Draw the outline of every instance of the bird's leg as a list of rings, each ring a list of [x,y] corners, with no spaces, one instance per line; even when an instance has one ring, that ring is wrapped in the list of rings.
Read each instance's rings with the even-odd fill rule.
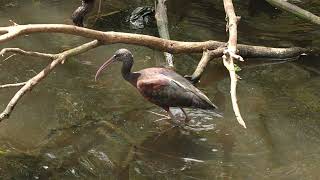
[[[179,108],[183,113],[185,117],[184,122],[180,121],[182,120],[177,119],[175,115],[170,110],[169,108],[168,112],[169,116],[170,116],[172,121],[170,123],[174,125],[170,128],[169,128],[163,132],[161,132],[161,135],[169,130],[170,130],[176,127],[180,127],[184,130],[189,131],[199,132],[202,131],[206,131],[214,129],[214,125],[213,124],[209,125],[190,125],[187,123],[191,120],[187,115],[183,108]]]
[[[214,126],[212,125],[192,125],[187,123],[190,122],[191,119],[189,118],[187,114],[182,107],[177,109],[181,110],[185,117],[184,116],[184,121],[183,121],[175,116],[169,108],[168,114],[169,114],[171,118],[171,122],[169,123],[173,124],[173,126],[172,128],[176,127],[180,127],[185,130],[190,131],[194,131],[196,132],[210,130],[214,128]]]
[[[169,115],[171,118],[171,119],[170,123],[174,125],[175,126],[179,126],[179,127],[184,125],[186,123],[182,122],[181,123],[181,119],[176,117],[172,110],[174,109],[171,107],[167,110],[167,111]],[[179,109],[181,109],[180,107]]]
[[[191,120],[188,116],[186,112],[185,112],[183,108],[180,108],[183,113],[185,116],[185,120],[184,120],[186,124],[189,123],[190,119]]]
[[[197,132],[198,130],[198,132],[201,131],[207,131],[213,129],[214,129],[214,125],[213,124],[205,125],[199,124],[198,126],[197,124],[195,125],[187,124],[190,122],[191,118],[189,118],[187,114],[184,110],[183,108],[180,108],[183,113],[184,113],[185,117],[185,126],[183,127],[185,130],[189,130]]]

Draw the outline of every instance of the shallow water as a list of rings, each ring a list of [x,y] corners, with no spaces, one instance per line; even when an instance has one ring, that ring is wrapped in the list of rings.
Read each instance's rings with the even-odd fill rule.
[[[243,70],[238,73],[242,78],[238,87],[239,104],[248,129],[241,128],[235,120],[229,97],[229,77],[219,59],[215,63],[211,63],[198,86],[202,90],[211,98],[224,114],[224,118],[214,118],[202,111],[193,111],[189,113],[195,121],[211,124],[215,127],[211,131],[193,132],[186,132],[175,129],[160,133],[166,127],[153,121],[162,118],[147,111],[164,113],[157,107],[147,102],[127,83],[121,78],[118,64],[106,71],[98,82],[94,82],[94,75],[97,68],[117,49],[125,47],[134,53],[136,70],[164,64],[162,53],[147,48],[122,44],[116,44],[98,48],[68,60],[65,65],[59,67],[44,81],[35,88],[22,99],[9,120],[2,122],[0,126],[0,179],[317,179],[320,175],[319,171],[320,133],[320,94],[319,57],[304,57],[297,60],[284,63],[269,64],[271,60],[251,59],[239,64]],[[242,18],[239,28],[239,43],[282,47],[297,46],[310,47],[319,47],[320,28],[268,6],[261,1],[239,1],[235,1],[236,11]],[[197,0],[173,0],[168,2],[170,29],[172,39],[189,41],[214,39],[222,41],[226,40],[224,14],[221,1]],[[20,24],[35,23],[70,23],[69,17],[74,8],[79,4],[78,0],[55,0],[37,1],[5,0],[0,2],[0,26],[8,25],[10,19]],[[125,31],[155,35],[157,30],[153,26],[140,31],[129,30],[125,21],[126,11],[142,4],[153,5],[153,1],[141,0],[132,1],[104,0],[103,12],[121,12],[94,22],[94,17],[85,23],[90,27],[103,30]],[[0,48],[7,47],[15,47],[44,52],[59,52],[88,41],[82,38],[58,34],[41,34],[22,37],[8,43],[1,44]],[[0,61],[0,84],[25,81],[46,66],[47,60],[19,56],[15,56],[4,62]],[[177,71],[182,74],[191,74],[200,58],[200,54],[194,55],[175,55]],[[0,109],[4,108],[17,89],[0,89]],[[319,15],[320,9],[320,1],[311,0],[298,3],[304,7]],[[188,11],[180,9],[182,2]]]

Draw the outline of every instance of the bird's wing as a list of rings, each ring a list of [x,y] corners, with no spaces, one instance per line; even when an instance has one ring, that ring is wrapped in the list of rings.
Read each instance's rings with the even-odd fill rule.
[[[137,84],[137,88],[142,95],[147,99],[152,102],[162,107],[181,106],[186,106],[190,104],[191,106],[191,103],[188,104],[188,95],[183,88],[180,87],[173,83],[173,85],[170,80],[166,78],[165,77],[164,79],[162,74],[160,78],[158,74],[157,76],[147,77],[149,78],[139,80]]]
[[[213,106],[213,107],[217,109],[217,106],[213,104],[209,98],[192,84],[187,80],[181,76],[184,80],[185,81],[177,81],[177,80],[166,77],[167,78],[172,82],[176,84],[182,88],[189,92],[191,92],[196,96],[205,101],[209,104]]]
[[[162,74],[157,75],[147,79],[141,80],[138,82],[137,87],[141,94],[150,100],[159,105],[159,104],[183,106],[191,106],[195,103],[202,103],[196,99],[202,100],[209,104],[213,107],[216,108],[216,107],[201,91],[196,88],[190,83],[190,86],[184,82],[180,82],[176,80],[166,76]]]
[[[209,98],[202,92],[191,83],[190,81],[183,77],[179,74],[169,69],[166,69],[162,72],[164,72],[164,75],[169,74],[170,74],[170,77],[165,76],[165,78],[169,78],[171,81],[175,82],[175,83],[188,91],[192,92],[201,99],[205,101],[209,104],[210,104],[214,107],[217,108],[217,106],[213,104]]]

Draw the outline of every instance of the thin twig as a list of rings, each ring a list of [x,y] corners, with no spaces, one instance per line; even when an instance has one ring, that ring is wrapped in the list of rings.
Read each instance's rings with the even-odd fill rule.
[[[23,55],[36,57],[47,58],[54,58],[55,56],[54,54],[42,53],[31,51],[26,51],[19,48],[5,48],[0,51],[0,56],[4,56],[4,54],[9,52]]]
[[[9,56],[3,60],[4,62],[15,56],[17,54],[13,54]]]
[[[102,1],[103,0],[99,0],[98,11],[98,15],[102,14],[101,13]]]
[[[102,6],[102,0],[99,0],[98,9],[97,14],[94,21],[96,23],[101,16]]]
[[[0,89],[6,88],[17,87],[23,86],[28,82],[20,82],[22,83],[18,83],[10,84],[0,85]]]
[[[233,5],[232,0],[224,0],[224,6],[227,17],[227,29],[229,32],[229,36],[228,45],[227,49],[222,53],[224,53],[223,58],[223,62],[225,66],[228,70],[230,75],[231,80],[230,91],[232,103],[232,105],[237,121],[246,129],[246,125],[241,115],[237,101],[236,88],[237,84],[238,76],[236,73],[234,64],[234,60],[238,60],[243,61],[242,57],[236,54],[237,48],[237,25],[239,18],[236,16]]]
[[[38,84],[59,64],[60,64],[65,60],[70,57],[75,55],[80,54],[89,50],[97,47],[100,45],[99,41],[95,40],[77,47],[54,55],[55,59],[48,65],[39,73],[35,76],[26,82],[24,86],[18,91],[10,101],[3,112],[0,115],[0,122],[3,120],[8,118],[12,112],[14,108],[18,102],[23,96],[27,91],[29,91]],[[31,55],[38,54],[34,52],[32,53],[27,53],[24,55]],[[41,56],[45,53],[39,53],[42,54]]]

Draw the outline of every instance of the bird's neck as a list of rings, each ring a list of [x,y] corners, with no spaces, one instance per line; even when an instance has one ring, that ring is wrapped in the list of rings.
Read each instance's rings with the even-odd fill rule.
[[[133,65],[133,60],[131,59],[129,60],[127,60],[123,62],[122,68],[121,70],[123,78],[128,81],[130,80],[130,76],[132,73],[131,74],[131,69]]]
[[[83,0],[82,3],[83,10],[82,11],[84,17],[86,14],[87,14],[93,9],[94,5],[94,0]]]

